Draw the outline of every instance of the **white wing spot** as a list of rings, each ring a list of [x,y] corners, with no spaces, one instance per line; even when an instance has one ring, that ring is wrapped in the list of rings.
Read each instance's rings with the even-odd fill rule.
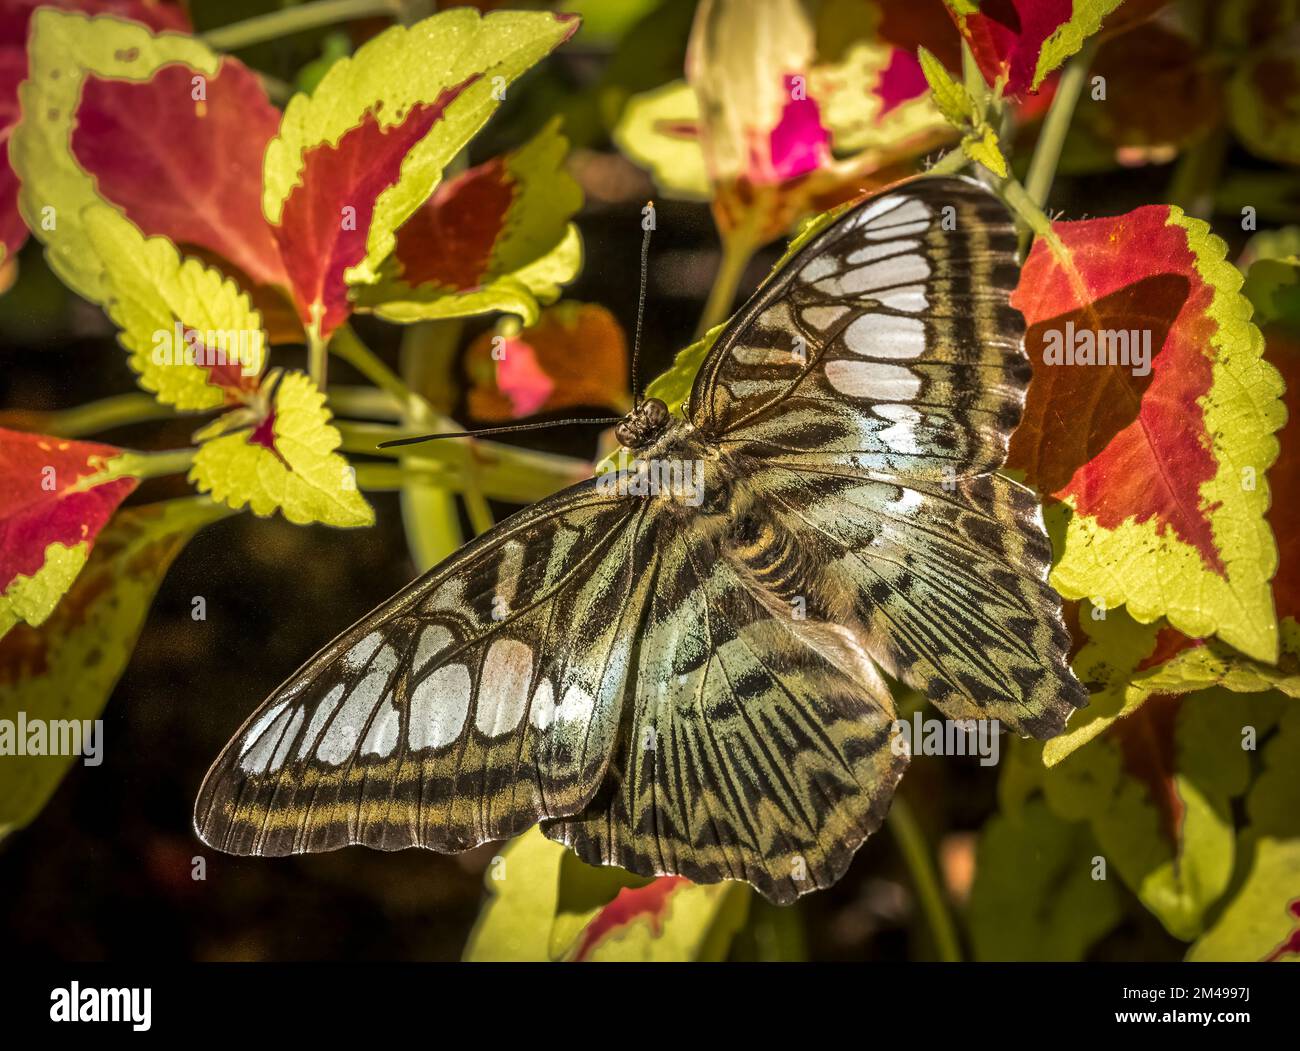
[[[395,651],[386,644],[375,659],[371,670],[353,689],[341,705],[337,714],[330,724],[316,752],[317,758],[326,763],[339,766],[350,757],[371,714],[384,692],[397,661]]]
[[[918,490],[902,487],[898,498],[885,504],[885,509],[892,513],[900,515],[910,515],[921,507],[923,503],[923,496]]]
[[[294,710],[291,721],[287,729],[283,734],[267,769],[271,772],[279,771],[284,764],[305,718],[305,709],[300,707]]]
[[[890,402],[913,400],[921,389],[921,378],[905,367],[874,362],[835,360],[825,364],[824,371],[829,382],[837,389],[850,396]]]
[[[357,671],[364,667],[383,640],[382,632],[375,631],[370,633],[353,646],[343,657],[343,663],[350,671]]]
[[[914,253],[861,266],[846,273],[837,282],[840,292],[854,295],[925,280],[930,274],[930,265],[924,256]]]
[[[400,714],[393,700],[393,695],[391,689],[380,712],[373,720],[362,747],[363,754],[371,754],[386,758],[394,751],[399,737],[400,729]]]
[[[314,712],[310,723],[301,743],[297,757],[301,760],[311,751],[319,734],[345,692],[345,684],[339,683],[334,686],[319,703]]]
[[[843,337],[848,349],[857,354],[872,357],[905,360],[919,358],[926,349],[925,326],[919,319],[888,314],[866,314],[853,321],[846,329]]]
[[[557,708],[554,699],[553,688],[549,678],[543,677],[534,692],[530,708],[530,721],[536,729],[544,731],[548,728],[554,720]]]
[[[827,330],[848,312],[849,308],[842,306],[812,306],[801,311],[802,320],[807,325],[821,331]]]
[[[802,281],[810,283],[818,280],[835,272],[839,266],[838,260],[833,255],[825,254],[816,257],[800,271],[799,276]]]
[[[531,679],[532,651],[525,643],[511,639],[497,639],[490,647],[486,656],[479,685],[475,725],[481,733],[491,737],[499,736],[513,731],[522,719],[528,703],[528,687]]]
[[[415,687],[411,697],[408,736],[409,747],[413,750],[442,747],[456,740],[459,736],[466,720],[469,709],[472,684],[467,668],[459,663],[437,669]]]
[[[594,699],[591,694],[576,684],[571,684],[567,689],[561,704],[556,708],[556,717],[558,721],[565,723],[580,723],[584,724],[590,721],[594,708]]]
[[[853,252],[847,257],[847,262],[851,265],[858,265],[920,248],[920,242],[909,239],[891,241],[884,241],[868,245]]]
[[[277,751],[277,746],[280,742],[280,733],[289,714],[287,710],[280,710],[278,717],[269,726],[253,748],[244,755],[239,765],[246,773],[260,774],[265,771],[273,751]]]
[[[895,452],[914,455],[922,453],[917,430],[923,421],[923,415],[913,407],[906,405],[889,404],[876,406],[872,409],[876,414],[891,421],[891,426],[881,429],[876,436]]]
[[[890,309],[910,313],[919,313],[925,310],[928,304],[925,294],[924,286],[917,284],[882,292],[876,299],[884,306]]]
[[[420,635],[411,671],[418,672],[437,654],[453,641],[453,635],[448,628],[440,624],[426,626]]]
[[[256,721],[245,736],[243,751],[247,752],[259,739],[270,723],[275,721],[288,705],[288,700],[282,700],[281,702],[264,712]]]

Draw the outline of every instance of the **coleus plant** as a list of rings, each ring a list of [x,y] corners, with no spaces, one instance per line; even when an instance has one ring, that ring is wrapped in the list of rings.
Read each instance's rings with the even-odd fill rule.
[[[1280,959],[1300,949],[1293,874],[1300,860],[1296,763],[1300,756],[1300,558],[1294,516],[1300,446],[1290,382],[1300,377],[1300,239],[1259,234],[1235,266],[1206,219],[1206,169],[1220,117],[1251,153],[1276,163],[1296,161],[1295,95],[1268,91],[1296,55],[1265,36],[1272,5],[1233,0],[1205,26],[1189,27],[1180,6],[1136,0],[1041,0],[824,3],[815,19],[794,0],[762,6],[706,0],[698,8],[684,78],[628,102],[613,139],[669,193],[710,201],[725,253],[694,343],[649,392],[679,405],[755,250],[803,218],[916,168],[927,151],[948,148],[929,170],[973,172],[999,191],[1022,222],[1027,252],[1014,304],[1026,315],[1033,380],[1006,469],[1041,492],[1056,552],[1052,583],[1070,601],[1075,669],[1093,700],[1047,745],[1017,741],[1000,775],[998,813],[982,831],[968,913],[970,950],[980,958],[1081,958],[1137,901],[1196,959]],[[278,111],[255,74],[229,55],[119,4],[112,19],[45,8],[32,16],[9,151],[21,214],[59,278],[108,314],[154,411],[196,415],[194,447],[148,453],[79,440],[97,428],[64,415],[13,417],[0,447],[0,715],[66,703],[68,713],[92,718],[120,675],[163,572],[196,528],[236,510],[345,527],[371,523],[366,487],[396,485],[427,513],[445,514],[452,489],[481,524],[484,495],[529,501],[591,470],[589,464],[478,444],[472,460],[457,442],[422,454],[431,485],[410,484],[412,461],[354,465],[348,457],[439,413],[363,346],[348,321],[358,311],[405,325],[494,311],[504,316],[466,350],[472,414],[496,422],[578,405],[627,405],[623,333],[602,306],[554,301],[582,264],[573,218],[582,198],[564,166],[565,139],[553,123],[505,154],[468,168],[456,160],[512,81],[573,33],[575,22],[548,14],[451,12],[379,35]],[[488,900],[465,953],[475,959],[704,959],[801,951],[748,888],[591,870],[536,832],[512,841],[487,868]],[[1150,163],[1183,152],[1171,199],[1108,217],[1052,221],[1044,212],[1057,166]],[[1125,49],[1161,34],[1174,81],[1245,56],[1209,93],[1221,106],[1117,116],[1124,80],[1095,71],[1122,68]],[[1054,340],[1062,333],[1148,333],[1144,365],[1062,366]],[[5,764],[4,829],[31,821],[65,769],[56,761]],[[363,404],[328,381],[330,353],[356,366],[379,387],[394,427],[336,421]],[[198,495],[120,509],[142,479],[185,471]],[[962,950],[950,916],[932,895],[924,900],[936,951],[950,959]],[[891,818],[908,864],[926,869],[905,792]],[[246,334],[223,364],[201,363],[218,333]],[[289,369],[278,347],[306,345],[308,371]],[[791,251],[833,218],[835,210],[806,222]],[[1008,909],[1050,919],[1008,925]],[[183,139],[191,162],[179,167],[170,145]],[[571,368],[579,344],[594,367]]]

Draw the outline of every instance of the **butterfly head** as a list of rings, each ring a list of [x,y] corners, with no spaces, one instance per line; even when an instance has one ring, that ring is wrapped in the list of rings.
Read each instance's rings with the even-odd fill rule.
[[[629,449],[635,450],[651,444],[663,435],[670,422],[670,413],[665,403],[657,398],[647,398],[635,407],[615,428],[615,436],[621,445]]]

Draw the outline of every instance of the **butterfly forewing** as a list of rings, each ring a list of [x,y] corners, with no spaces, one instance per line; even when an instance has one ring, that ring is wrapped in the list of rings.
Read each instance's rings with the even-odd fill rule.
[[[232,853],[278,855],[361,843],[383,849],[419,845],[451,851],[516,834],[542,818],[575,812],[589,800],[603,776],[616,734],[635,623],[647,600],[644,582],[633,573],[637,524],[656,507],[644,502],[611,500],[587,482],[522,512],[488,536],[468,546],[342,635],[275,692],[232,741],[205,781],[196,810],[196,825],[206,842]]]
[[[1017,280],[1015,230],[1004,207],[982,188],[965,180],[936,178],[914,182],[857,206],[806,245],[755,295],[712,347],[691,395],[689,417],[725,450],[806,466],[814,462],[916,477],[944,478],[989,472],[1003,463],[1009,434],[1019,420],[1030,370],[1022,348],[1024,318],[1007,302]]]

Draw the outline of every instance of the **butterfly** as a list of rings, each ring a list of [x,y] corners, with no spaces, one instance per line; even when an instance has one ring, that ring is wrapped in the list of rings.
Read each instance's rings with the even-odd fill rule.
[[[971,179],[923,177],[853,205],[796,252],[731,319],[709,349],[681,412],[648,397],[615,430],[631,459],[620,471],[574,485],[502,521],[356,623],[291,676],[244,724],[209,771],[196,803],[195,830],[209,846],[238,855],[284,855],[358,845],[454,852],[519,834],[534,824],[589,863],[704,882],[741,879],[778,904],[835,882],[885,816],[909,755],[894,744],[892,679],[920,691],[950,719],[990,719],[1021,735],[1054,736],[1087,695],[1069,668],[1060,599],[1047,583],[1052,553],[1035,494],[999,473],[1030,380],[1022,315],[1008,303],[1017,279],[1015,229],[1003,204]]]

